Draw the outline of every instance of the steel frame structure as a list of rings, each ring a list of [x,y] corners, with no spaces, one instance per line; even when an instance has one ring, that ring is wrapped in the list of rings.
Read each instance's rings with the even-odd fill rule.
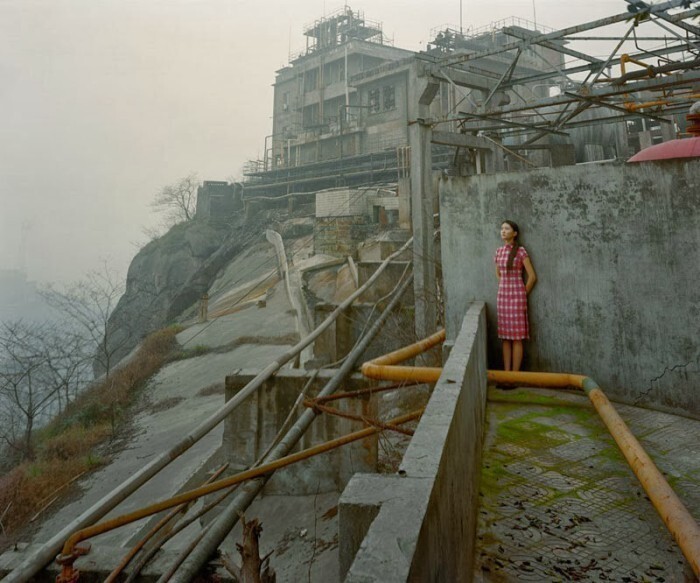
[[[654,4],[631,0],[625,0],[629,4],[627,12],[544,34],[518,27],[504,27],[496,31],[515,39],[501,46],[477,52],[456,52],[432,62],[426,58],[427,75],[470,90],[480,90],[482,97],[474,107],[452,112],[443,118],[431,120],[432,125],[458,121],[460,132],[473,134],[488,133],[502,139],[512,136],[524,136],[525,144],[531,144],[548,135],[565,133],[569,129],[582,126],[617,122],[632,117],[644,117],[662,123],[670,123],[669,115],[687,110],[693,100],[700,98],[700,28],[692,22],[700,16],[700,0],[671,0]],[[549,70],[538,72],[522,71],[517,65],[523,51],[537,47],[553,50],[575,61],[562,67],[555,65]],[[601,40],[618,41],[605,59],[570,48],[566,43]],[[473,65],[475,61],[497,55],[511,59],[502,75],[484,79],[483,70]],[[528,100],[522,97],[516,88],[543,82],[560,88],[559,95]],[[621,23],[628,24],[623,35],[576,35]],[[496,106],[493,98],[499,92],[508,92],[517,98],[511,103]],[[577,119],[585,110],[606,109],[607,113],[588,120]],[[626,53],[621,50],[625,44],[634,42],[635,53]],[[664,41],[664,46],[645,48],[642,43]],[[641,27],[657,29],[655,36],[646,29],[643,36],[637,33]],[[482,80],[481,88],[472,80],[477,76]],[[629,62],[640,68],[628,72]],[[584,76],[576,80],[572,75]]]

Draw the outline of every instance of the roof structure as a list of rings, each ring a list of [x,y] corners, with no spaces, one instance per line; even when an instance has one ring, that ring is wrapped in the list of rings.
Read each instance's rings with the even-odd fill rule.
[[[667,115],[686,111],[692,101],[700,98],[700,27],[696,24],[700,13],[700,1],[674,0],[655,4],[626,0],[630,4],[627,12],[556,31],[541,33],[518,26],[503,26],[492,31],[513,39],[489,50],[477,51],[456,48],[453,52],[440,58],[425,56],[431,74],[463,88],[463,98],[445,119],[432,120],[434,125],[458,120],[462,133],[488,132],[501,138],[524,134],[525,143],[532,143],[547,135],[560,133],[577,126],[620,121],[633,116],[649,118],[662,123],[671,123]],[[499,78],[480,88],[482,95],[473,96],[474,87],[463,80],[478,69],[478,61],[495,55],[510,58],[510,65]],[[565,66],[523,75],[516,66],[523,53],[541,48],[553,50],[565,55]],[[549,95],[540,99],[526,100],[517,94],[517,87],[535,83],[547,84]],[[578,47],[584,42],[614,44],[614,48],[604,57],[572,48],[573,42]],[[589,110],[600,110],[594,119],[581,120],[580,114]],[[614,30],[612,34],[591,33],[600,29]],[[505,92],[513,96],[508,100],[499,99]]]

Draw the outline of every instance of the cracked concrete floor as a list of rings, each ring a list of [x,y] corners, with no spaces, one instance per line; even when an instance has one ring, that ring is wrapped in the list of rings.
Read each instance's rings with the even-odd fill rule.
[[[646,496],[642,488],[587,398],[582,393],[523,388],[507,392],[489,388],[488,425],[482,464],[476,581],[489,582],[512,581],[576,581],[683,582],[696,580],[675,542]],[[700,518],[700,421],[615,403],[619,413],[694,517]]]

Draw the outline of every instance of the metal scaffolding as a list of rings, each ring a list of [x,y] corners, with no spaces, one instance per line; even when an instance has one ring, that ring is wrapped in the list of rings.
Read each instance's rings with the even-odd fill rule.
[[[653,5],[642,2],[627,0],[630,6],[627,12],[560,30],[544,33],[519,26],[505,26],[491,30],[489,34],[502,36],[508,40],[485,50],[462,49],[457,42],[451,52],[438,58],[426,54],[428,72],[436,79],[448,79],[463,90],[462,107],[441,118],[431,120],[433,125],[457,121],[461,133],[488,133],[502,140],[511,136],[524,136],[524,144],[531,144],[548,135],[565,133],[571,128],[603,122],[609,123],[642,117],[661,123],[670,123],[668,116],[688,109],[690,103],[700,97],[700,28],[694,24],[700,14],[700,1],[676,0]],[[525,53],[545,49],[562,55],[562,59],[548,70],[531,73],[519,65]],[[479,74],[483,80],[483,70],[478,68],[478,61],[497,58],[507,65],[501,75],[478,86],[472,80]],[[602,41],[615,42],[614,48],[604,57],[573,49],[570,45]],[[521,97],[518,87],[546,87],[546,95],[531,99]],[[612,28],[613,34],[580,35],[585,32]],[[597,111],[585,121],[580,115],[588,111]]]

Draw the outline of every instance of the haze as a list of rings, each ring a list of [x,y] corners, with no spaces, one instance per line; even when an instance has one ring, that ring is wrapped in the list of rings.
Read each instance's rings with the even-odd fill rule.
[[[271,132],[272,87],[275,71],[287,64],[289,53],[304,48],[303,26],[340,8],[343,4],[312,0],[287,1],[211,0],[0,0],[0,192],[2,208],[0,227],[0,269],[25,269],[30,280],[42,281],[73,281],[105,259],[122,274],[145,237],[142,230],[159,222],[149,205],[156,190],[193,171],[202,178],[221,180],[240,178],[243,164],[262,155],[264,137]],[[398,47],[419,50],[430,40],[430,29],[446,24],[459,25],[460,0],[380,0],[349,3],[371,20],[383,21],[385,33]],[[558,29],[624,11],[624,0],[535,0],[537,22]],[[462,0],[464,27],[480,26],[512,15],[533,20],[533,1]],[[22,231],[27,245],[22,252]]]

